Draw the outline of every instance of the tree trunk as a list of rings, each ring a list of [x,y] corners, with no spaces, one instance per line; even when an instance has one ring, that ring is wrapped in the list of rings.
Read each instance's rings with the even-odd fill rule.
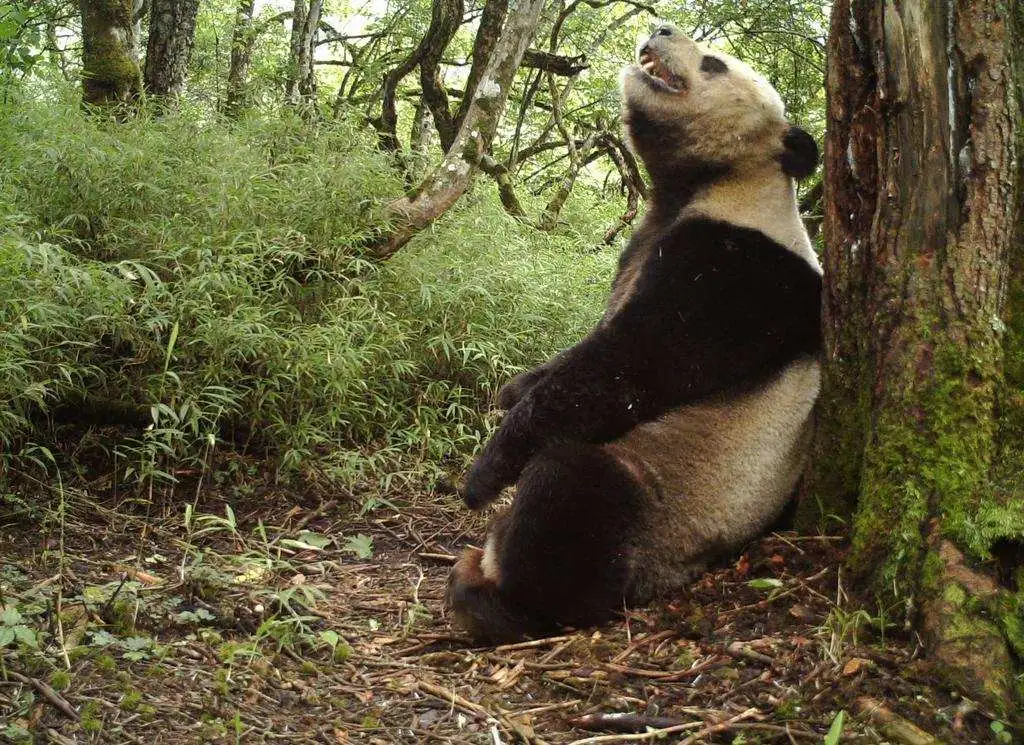
[[[175,98],[183,92],[187,78],[188,64],[194,42],[199,0],[152,0],[150,12],[149,32],[144,77],[145,91],[152,96]]]
[[[538,222],[538,229],[546,231],[554,230],[559,215],[573,188],[575,181],[587,158],[595,140],[599,133],[595,131],[587,138],[581,147],[577,148],[574,138],[565,125],[562,114],[562,106],[573,86],[573,79],[568,82],[562,92],[557,91],[553,73],[546,73],[552,110],[552,117],[558,130],[565,139],[570,162],[567,171],[544,210]]]
[[[827,360],[815,462],[802,512],[847,515],[857,503],[849,564],[855,577],[889,608],[904,608],[922,632],[932,656],[955,684],[1009,712],[1015,691],[1013,654],[1024,655],[1020,551],[1008,570],[1014,579],[1002,587],[990,570],[993,550],[1005,543],[1024,546],[1024,505],[1018,492],[995,483],[1008,287],[1018,211],[1020,109],[1012,59],[1019,32],[1000,0],[962,0],[958,2],[836,0],[829,39],[825,283],[824,310]]]
[[[432,42],[424,47],[419,63],[423,102],[427,105],[431,113],[443,148],[447,149],[451,144],[457,132],[450,109],[447,95],[440,77],[440,65],[443,54],[461,25],[464,9],[463,0],[434,0],[432,7],[432,20],[430,29],[433,33]]]
[[[81,0],[83,55],[82,83],[84,104],[101,106],[135,101],[139,95],[141,81],[138,61],[133,52],[136,45],[132,0]]]
[[[397,153],[402,147],[397,134],[397,110],[396,99],[398,83],[416,67],[420,65],[424,102],[430,107],[443,147],[447,148],[453,140],[457,130],[453,127],[445,93],[437,78],[437,67],[443,53],[458,29],[463,13],[461,0],[432,0],[431,24],[417,46],[404,60],[384,76],[380,119],[375,122],[381,147],[386,150]]]
[[[248,92],[248,76],[256,36],[253,20],[255,0],[240,0],[237,6],[233,33],[224,112],[227,117],[237,119],[247,110],[250,104]]]
[[[467,189],[482,157],[488,152],[505,108],[511,84],[527,47],[534,36],[545,0],[522,0],[510,13],[454,141],[439,167],[423,181],[414,193],[393,202],[388,208],[396,222],[391,232],[377,249],[379,258],[388,257],[405,245],[416,233],[429,225],[452,206]]]
[[[472,51],[470,72],[466,82],[464,94],[455,117],[454,128],[457,132],[464,119],[491,54],[499,38],[508,8],[508,0],[486,0],[480,20]]]
[[[289,63],[285,86],[285,94],[286,102],[293,105],[308,104],[316,99],[316,82],[313,63],[317,32],[319,28],[323,0],[304,0],[295,0],[293,8]]]

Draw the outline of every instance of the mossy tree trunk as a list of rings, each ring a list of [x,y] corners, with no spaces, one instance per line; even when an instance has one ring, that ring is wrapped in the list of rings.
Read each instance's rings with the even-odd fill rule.
[[[937,666],[955,684],[1011,712],[1021,684],[1014,677],[1024,649],[1024,600],[1019,550],[1024,544],[1024,501],[1018,486],[1000,480],[1009,434],[1000,432],[1015,394],[1006,386],[1008,287],[1020,281],[1019,241],[1020,131],[1020,81],[1013,57],[1021,44],[1014,4],[993,0],[934,3],[927,0],[836,0],[829,38],[825,288],[826,372],[815,462],[802,512],[854,516],[850,565],[857,580],[896,615],[908,615],[922,632]]]
[[[174,99],[183,92],[186,84],[189,60],[194,43],[199,0],[152,0],[144,77],[145,90],[149,95],[164,99]]]
[[[140,69],[135,51],[137,47],[136,28],[132,0],[81,0],[83,56],[82,63],[83,104],[103,106],[136,101],[140,92],[141,82]]]

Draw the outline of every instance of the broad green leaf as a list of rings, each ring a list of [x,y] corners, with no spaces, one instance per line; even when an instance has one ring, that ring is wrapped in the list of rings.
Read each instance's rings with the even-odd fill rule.
[[[343,546],[343,550],[353,553],[359,558],[366,559],[373,557],[373,538],[362,534],[356,536],[348,538]]]
[[[300,534],[299,539],[303,542],[314,546],[321,549],[326,548],[332,541],[331,537],[309,531],[303,531]]]
[[[824,739],[824,745],[838,745],[842,732],[846,715],[844,710],[840,710],[834,719],[827,734]]]
[[[19,641],[28,646],[35,648],[37,647],[37,637],[36,632],[32,629],[22,625],[12,627],[15,636]]]
[[[762,590],[779,588],[783,586],[783,582],[776,578],[759,578],[748,581],[747,585],[752,588]]]

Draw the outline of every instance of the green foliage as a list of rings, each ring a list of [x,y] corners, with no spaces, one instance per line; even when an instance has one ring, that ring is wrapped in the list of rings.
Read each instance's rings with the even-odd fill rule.
[[[10,607],[0,612],[0,648],[10,645],[24,645],[31,648],[38,648],[37,632],[27,624],[23,616],[16,608]]]
[[[0,111],[0,157],[8,173],[0,189],[0,437],[8,466],[46,462],[25,443],[54,441],[50,418],[91,418],[99,424],[123,425],[115,449],[99,453],[109,463],[115,455],[128,476],[148,484],[173,481],[175,468],[204,465],[226,439],[274,455],[281,470],[290,471],[318,462],[330,475],[351,484],[379,478],[400,479],[476,446],[490,425],[483,412],[494,389],[512,374],[577,339],[597,316],[614,257],[582,250],[585,232],[546,237],[505,217],[491,191],[483,190],[387,266],[362,259],[359,244],[381,220],[381,204],[402,190],[387,162],[373,150],[367,136],[345,121],[313,127],[291,118],[251,122],[232,131],[190,113],[122,124],[84,117],[71,103],[23,100]]]
[[[39,47],[41,40],[40,30],[32,23],[34,15],[31,2],[9,2],[0,2],[0,83],[8,76],[28,74],[40,58]]]
[[[846,715],[845,711],[841,710],[836,715],[824,739],[824,745],[837,745],[840,741],[842,734]]]

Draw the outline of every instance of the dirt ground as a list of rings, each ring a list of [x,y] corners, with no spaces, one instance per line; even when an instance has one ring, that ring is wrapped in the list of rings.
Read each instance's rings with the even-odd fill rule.
[[[108,484],[90,491],[63,490],[44,511],[9,499],[0,505],[0,634],[17,637],[0,646],[0,741],[70,743],[571,743],[652,742],[683,743],[1011,743],[1014,737],[984,710],[941,685],[914,637],[861,610],[846,598],[840,567],[845,547],[834,537],[773,533],[672,600],[630,612],[617,624],[498,648],[473,647],[451,629],[441,608],[446,576],[458,550],[482,536],[483,519],[462,509],[454,496],[422,494],[391,500],[361,514],[358,503],[313,488],[303,493],[254,489],[239,481],[147,500],[117,500]]]

